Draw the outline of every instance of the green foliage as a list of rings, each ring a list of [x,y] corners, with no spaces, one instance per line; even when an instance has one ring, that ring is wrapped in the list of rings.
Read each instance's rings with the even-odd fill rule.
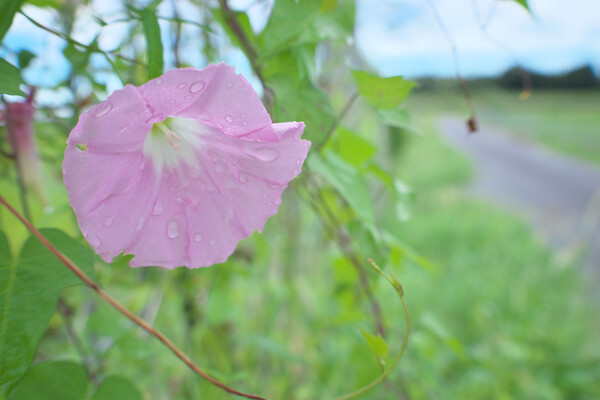
[[[375,219],[373,207],[370,194],[363,176],[358,169],[348,163],[331,151],[326,151],[322,158],[318,155],[313,155],[310,160],[309,166],[325,178],[342,196],[354,210],[362,221],[369,226],[373,226]]]
[[[0,42],[1,42],[12,23],[13,19],[15,15],[19,10],[24,1],[25,0],[3,0],[2,12],[0,14]],[[0,71],[0,76],[2,75]]]
[[[361,332],[363,336],[369,345],[369,346],[381,365],[384,365],[384,359],[389,355],[389,350],[386,341],[379,335],[374,335],[367,332],[361,328]]]
[[[147,44],[148,79],[152,79],[155,78],[162,74],[164,69],[163,54],[163,48],[160,28],[156,14],[156,10],[148,7],[141,10],[141,17],[145,39]]]
[[[364,98],[377,109],[388,110],[398,107],[406,98],[412,89],[416,85],[414,82],[406,80],[399,76],[387,78],[381,78],[363,71],[353,71],[352,75],[355,81],[360,94]]]
[[[0,306],[0,370],[0,393],[7,393],[10,389],[24,374],[35,356],[39,342],[53,313],[60,291],[66,287],[81,284],[80,280],[70,271],[34,237],[30,237],[24,245],[18,258],[13,261],[8,252],[8,243],[4,234],[0,234]],[[43,229],[42,233],[48,240],[77,264],[87,273],[92,275],[92,260],[89,248],[56,229]]]
[[[19,69],[0,57],[0,94],[17,95],[26,96],[24,92],[18,87],[25,82],[21,78]]]
[[[35,365],[23,378],[11,393],[8,395],[7,400],[45,400],[49,399],[72,400],[84,400],[87,392],[88,382],[86,371],[83,366],[69,361],[56,361],[52,362],[46,362]]]
[[[116,376],[110,376],[103,381],[90,400],[143,400],[143,398],[136,387],[128,380],[122,377]]]

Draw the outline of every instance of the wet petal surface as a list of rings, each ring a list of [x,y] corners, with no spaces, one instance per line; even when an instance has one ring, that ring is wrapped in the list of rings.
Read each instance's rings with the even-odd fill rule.
[[[169,268],[184,266],[195,268],[225,261],[234,250],[238,242],[256,230],[262,230],[266,220],[277,212],[283,191],[291,179],[299,175],[311,143],[300,139],[305,124],[296,122],[273,124],[256,94],[243,77],[236,75],[233,68],[220,63],[200,71],[192,69],[173,70],[139,88],[128,86],[110,96],[107,102],[97,105],[81,116],[69,139],[63,166],[65,184],[82,232],[95,250],[108,262],[122,252],[135,255],[130,264],[135,267],[153,265]],[[103,118],[112,113],[112,118]]]

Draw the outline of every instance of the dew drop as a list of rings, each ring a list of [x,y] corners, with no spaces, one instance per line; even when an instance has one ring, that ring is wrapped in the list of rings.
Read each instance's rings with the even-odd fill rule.
[[[202,239],[202,235],[198,233],[199,234],[195,234],[194,237],[194,241],[196,242],[200,242]]]
[[[163,208],[161,202],[157,200],[157,201],[154,206],[152,213],[152,215],[157,216],[162,214]]]
[[[184,82],[182,82],[178,84],[177,87],[177,88],[181,89],[185,88],[187,84]]]
[[[244,173],[239,173],[237,179],[238,177],[238,182],[244,184],[248,182],[248,175]]]
[[[106,115],[112,110],[112,105],[109,103],[107,102],[99,108],[95,115],[98,118],[102,117]]]
[[[168,223],[167,228],[167,236],[172,239],[177,238],[179,234],[179,227],[178,223],[174,220],[170,220]]]
[[[242,121],[242,125],[245,126],[247,125],[247,122],[246,121]]]
[[[245,114],[241,114],[241,118],[246,118],[246,115]]]
[[[226,115],[225,118],[225,120],[229,123],[233,123],[234,121],[234,117],[230,115]]]
[[[280,184],[273,182],[268,182],[268,184],[269,188],[274,189],[276,189],[280,187]]]
[[[199,92],[203,89],[205,85],[204,81],[200,81],[202,80],[192,83],[189,89],[190,93],[194,94]]]
[[[269,202],[268,201],[267,206],[273,206],[273,202]]]
[[[181,196],[177,196],[176,198],[176,202],[179,204],[183,203],[183,198]]]
[[[228,82],[227,85],[228,87],[232,87],[233,85],[233,83],[232,82]]]
[[[159,78],[160,79],[156,79],[155,82],[156,85],[161,85],[163,82],[163,80]]]
[[[183,99],[189,100],[194,96],[188,95],[187,95],[183,97],[185,98]]]
[[[144,223],[144,218],[142,217],[141,216],[136,227],[136,231],[138,231],[143,227]]]
[[[216,244],[216,240],[214,238],[210,240],[209,243],[212,247],[213,246]]]
[[[262,161],[269,162],[276,160],[280,155],[278,151],[267,147],[256,147],[255,142],[244,142],[242,149],[243,152],[257,159]]]
[[[105,221],[103,225],[106,227],[108,227],[112,225],[114,218],[114,216],[113,216],[111,217],[110,217]]]

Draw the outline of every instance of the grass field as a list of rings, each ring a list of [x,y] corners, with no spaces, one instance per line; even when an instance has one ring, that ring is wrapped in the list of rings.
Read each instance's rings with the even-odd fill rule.
[[[529,98],[521,100],[518,92],[491,87],[487,89],[480,88],[472,89],[473,103],[480,123],[498,128],[518,137],[535,141],[563,153],[589,161],[600,164],[600,91],[550,90],[534,90]],[[409,100],[411,111],[418,113],[422,111],[432,113],[458,113],[467,117],[467,108],[464,100],[458,91],[445,90],[440,92],[416,91]]]

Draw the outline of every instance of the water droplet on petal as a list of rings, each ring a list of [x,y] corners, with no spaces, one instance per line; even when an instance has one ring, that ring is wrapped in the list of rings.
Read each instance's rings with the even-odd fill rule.
[[[234,213],[231,209],[227,208],[225,211],[224,218],[225,223],[226,223],[230,222],[233,218],[234,217]]]
[[[155,80],[155,84],[157,85],[161,85],[163,82],[163,80],[159,78]]]
[[[247,122],[246,121],[242,121],[242,125],[245,126],[247,125]]]
[[[183,203],[183,198],[181,196],[177,196],[176,198],[176,202],[179,204]]]
[[[108,227],[112,225],[114,218],[114,216],[113,216],[111,217],[110,217],[105,221],[103,225],[106,227]]]
[[[243,184],[247,183],[248,181],[248,175],[244,173],[240,172],[237,177],[239,182]]]
[[[192,98],[194,96],[189,95],[185,95],[187,96],[184,96],[184,99],[188,100]]]
[[[152,213],[152,215],[157,216],[162,214],[163,208],[161,203],[157,199],[157,201],[154,206]]]
[[[280,184],[273,182],[268,182],[268,184],[269,188],[274,189],[276,189],[280,187]]]
[[[209,243],[212,247],[213,246],[216,244],[216,240],[214,238],[210,240]]]
[[[266,147],[256,147],[256,144],[253,142],[244,142],[242,149],[243,152],[257,159],[262,161],[269,162],[276,160],[279,156],[279,152],[274,149]]]
[[[189,89],[189,91],[193,94],[200,92],[204,87],[205,85],[204,81],[197,81],[193,83],[192,83]]]
[[[241,114],[241,118],[245,118],[247,116],[245,114]]]
[[[181,89],[185,88],[187,84],[184,82],[182,82],[178,84],[177,87],[177,88]]]
[[[225,120],[229,123],[233,123],[234,121],[234,117],[230,115],[226,115],[225,118]]]
[[[172,239],[177,238],[179,235],[179,227],[178,223],[174,220],[170,220],[168,223],[167,228],[167,236]]]
[[[232,82],[228,82],[227,85],[228,87],[232,87],[233,85],[233,83]]]
[[[102,105],[101,105],[95,115],[98,118],[102,117],[106,115],[111,111],[112,107],[112,106],[110,103],[106,102]]]
[[[273,202],[268,202],[267,205],[269,206],[273,206]]]
[[[196,242],[200,242],[202,239],[202,235],[200,234],[195,234],[194,237],[194,241]]]
[[[301,165],[302,163],[302,159],[301,161],[300,159],[296,161],[296,163],[297,165]]]
[[[143,227],[144,223],[145,222],[143,217],[140,217],[140,218],[136,227],[136,231],[138,231]]]

